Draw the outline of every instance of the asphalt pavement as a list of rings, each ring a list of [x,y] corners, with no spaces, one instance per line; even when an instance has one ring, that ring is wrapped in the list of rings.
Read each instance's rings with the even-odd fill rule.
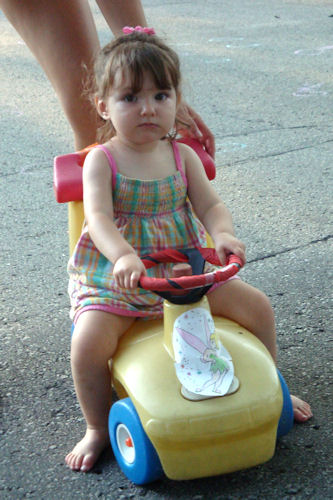
[[[1,261],[0,268],[1,368],[0,495],[4,500],[22,498],[75,500],[100,498],[115,499],[141,498],[152,499],[333,499],[330,475],[332,471],[332,397],[330,345],[331,337],[332,274],[333,48],[333,3],[325,0],[232,0],[180,1],[142,0],[149,22],[180,53],[184,74],[184,94],[214,132],[217,145],[217,174],[214,185],[233,213],[237,234],[247,245],[248,262],[241,277],[268,293],[276,312],[280,368],[291,390],[311,403],[315,417],[303,425],[295,425],[291,432],[277,443],[275,456],[268,462],[251,469],[213,478],[177,482],[165,479],[144,487],[133,486],[121,473],[111,452],[106,452],[91,474],[73,473],[64,466],[64,456],[83,433],[84,425],[73,390],[69,364],[70,328],[66,267],[68,255],[67,234],[67,207],[56,203],[52,187],[53,156],[73,151],[72,135],[54,93],[40,68],[25,45],[0,12],[0,143]],[[111,35],[93,3],[101,42],[105,43]]]

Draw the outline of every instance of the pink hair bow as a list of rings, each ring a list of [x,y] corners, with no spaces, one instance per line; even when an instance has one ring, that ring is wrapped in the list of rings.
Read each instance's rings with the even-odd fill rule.
[[[126,34],[131,34],[135,32],[141,32],[145,33],[149,35],[154,35],[156,34],[154,28],[144,27],[139,26],[133,27],[126,26],[122,28],[123,33]]]

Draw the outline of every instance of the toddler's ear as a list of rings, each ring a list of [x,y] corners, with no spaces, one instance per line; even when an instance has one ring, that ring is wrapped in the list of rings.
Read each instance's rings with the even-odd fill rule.
[[[109,115],[105,102],[97,97],[95,97],[95,103],[96,109],[101,118],[105,120],[109,119]]]

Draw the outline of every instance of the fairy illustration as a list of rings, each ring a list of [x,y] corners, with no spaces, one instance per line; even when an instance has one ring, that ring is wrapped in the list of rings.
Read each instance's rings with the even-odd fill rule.
[[[198,308],[189,311],[180,316],[176,321],[174,327],[174,346],[176,361],[176,371],[179,379],[185,388],[192,392],[204,395],[211,396],[223,395],[227,393],[234,378],[234,370],[231,356],[219,340],[216,339],[214,333],[214,324],[211,316],[208,311],[202,308]]]

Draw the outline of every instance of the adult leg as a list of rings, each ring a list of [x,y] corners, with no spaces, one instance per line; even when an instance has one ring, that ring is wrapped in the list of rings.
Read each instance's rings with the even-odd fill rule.
[[[134,322],[133,318],[118,316],[104,312],[91,310],[83,313],[79,317],[72,337],[71,360],[73,379],[77,395],[87,426],[85,436],[66,457],[66,462],[71,469],[75,470],[88,471],[93,467],[100,454],[109,443],[107,422],[111,401],[111,383],[108,362],[116,350],[119,338],[129,327]]]
[[[143,26],[147,26],[147,22],[145,16],[142,5],[140,0],[96,0],[97,3],[102,13],[110,28],[115,35],[121,35],[123,31],[121,31],[124,26],[132,26],[134,27],[138,25]]]
[[[15,0],[0,0],[0,6],[6,16],[23,39],[41,65],[54,88],[57,94],[66,116],[74,132],[75,148],[80,149],[96,141],[97,113],[88,101],[87,97],[83,95],[83,84],[87,76],[84,66],[90,69],[95,55],[99,49],[99,43],[93,18],[87,0],[59,0],[55,1],[45,0],[31,0],[27,1]]]
[[[240,280],[232,280],[208,294],[212,314],[224,316],[239,323],[259,338],[267,348],[276,363],[276,335],[274,314],[268,298],[262,292]],[[292,395],[291,397],[294,411],[294,417],[296,421],[303,422],[312,417],[311,408],[306,402],[297,397]]]

